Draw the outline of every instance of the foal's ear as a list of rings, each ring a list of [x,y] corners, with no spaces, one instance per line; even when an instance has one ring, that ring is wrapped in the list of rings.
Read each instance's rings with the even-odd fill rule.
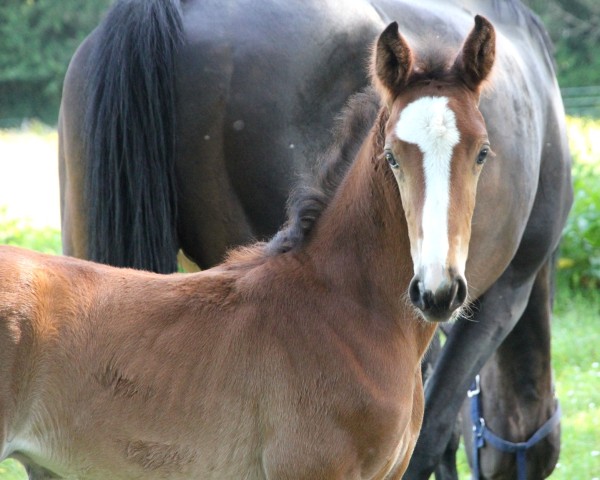
[[[384,92],[389,99],[393,98],[401,88],[405,86],[412,68],[413,60],[413,55],[408,45],[399,32],[397,22],[393,22],[385,29],[379,37],[375,46],[374,79],[383,88]]]
[[[478,91],[481,84],[488,76],[492,69],[495,57],[495,31],[493,25],[484,17],[477,15],[475,18],[475,25],[466,39],[461,51],[455,60],[454,67],[470,89]]]

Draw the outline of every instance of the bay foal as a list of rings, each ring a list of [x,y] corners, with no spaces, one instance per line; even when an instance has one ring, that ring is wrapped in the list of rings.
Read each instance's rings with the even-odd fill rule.
[[[359,96],[348,114],[338,142],[352,144],[351,134],[365,130],[364,118],[377,118],[361,147],[337,148],[321,176],[324,186],[299,192],[287,225],[271,242],[233,252],[225,264],[197,274],[164,276],[5,247],[0,248],[0,457],[13,456],[27,465],[31,478],[143,479],[369,479],[400,478],[407,467],[422,422],[423,396],[420,362],[434,332],[435,322],[449,319],[468,297],[464,273],[478,176],[489,150],[484,122],[477,108],[480,88],[494,61],[494,28],[484,18],[479,17],[457,57],[416,58],[393,22],[381,35],[374,50],[373,77],[383,105],[377,115],[369,96]],[[442,212],[443,224],[431,223],[429,214]]]

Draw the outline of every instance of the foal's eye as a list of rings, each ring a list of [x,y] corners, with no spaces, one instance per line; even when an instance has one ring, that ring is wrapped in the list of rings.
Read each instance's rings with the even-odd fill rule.
[[[483,147],[479,153],[477,159],[477,164],[482,165],[485,161],[489,153],[489,147],[485,146],[487,147]]]
[[[394,168],[398,168],[399,166],[394,156],[391,152],[387,151],[386,151],[384,155],[386,160],[391,167]]]

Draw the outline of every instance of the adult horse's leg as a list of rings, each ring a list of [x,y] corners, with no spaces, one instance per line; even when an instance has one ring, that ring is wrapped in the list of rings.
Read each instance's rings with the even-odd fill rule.
[[[519,275],[511,265],[503,275],[480,299],[474,308],[477,310],[476,321],[461,319],[454,325],[445,344],[436,368],[425,387],[426,404],[424,421],[415,452],[405,476],[406,479],[428,479],[438,465],[452,437],[457,416],[472,380],[514,326],[526,307],[533,282],[533,278],[527,278],[518,285],[514,285],[515,278]]]
[[[458,420],[451,434],[450,440],[434,472],[435,476],[435,480],[459,480],[457,466],[456,457],[460,442],[461,431],[459,422]]]
[[[232,124],[227,125],[226,110],[231,97],[231,75],[234,60],[229,46],[212,45],[209,41],[198,42],[194,36],[207,35],[211,29],[202,23],[192,23],[188,21],[186,25],[186,41],[179,52],[176,71],[178,134],[178,154],[176,160],[178,220],[178,235],[180,247],[188,258],[204,270],[222,261],[226,250],[233,246],[248,243],[254,239],[254,230],[234,189],[227,171],[225,145],[227,128],[233,128]],[[200,8],[202,4],[192,2],[186,7],[190,10]],[[192,18],[202,17],[198,14],[188,14]],[[248,144],[247,149],[252,150],[252,145]]]
[[[461,424],[458,419],[453,430],[448,445],[443,453],[439,463],[436,467],[434,473],[436,480],[459,480],[456,459],[458,449],[460,444],[461,428]],[[423,378],[426,386],[427,379],[433,372],[441,354],[442,345],[441,338],[442,333],[446,338],[453,326],[451,322],[439,326],[438,331],[432,342],[428,351],[423,360]]]
[[[550,322],[552,303],[552,282],[553,262],[551,258],[541,269],[537,275],[527,307],[520,320],[482,370],[480,374],[481,396],[479,401],[486,426],[497,436],[510,442],[526,442],[556,412],[551,364],[551,339]],[[550,475],[556,465],[560,448],[560,427],[556,426],[545,438],[526,451],[527,478],[541,479]],[[507,479],[517,478],[516,454],[502,452],[487,443],[479,452],[480,462],[480,471],[484,478]],[[470,463],[473,466],[472,423],[469,413],[470,404],[468,399],[463,407],[463,432]]]

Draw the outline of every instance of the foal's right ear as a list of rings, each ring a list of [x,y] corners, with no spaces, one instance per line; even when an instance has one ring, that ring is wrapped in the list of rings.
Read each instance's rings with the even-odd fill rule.
[[[397,94],[406,84],[412,68],[413,60],[413,55],[405,39],[399,34],[397,22],[393,22],[383,31],[379,37],[375,47],[375,56],[373,78],[384,91],[385,96],[390,100],[394,98]]]

